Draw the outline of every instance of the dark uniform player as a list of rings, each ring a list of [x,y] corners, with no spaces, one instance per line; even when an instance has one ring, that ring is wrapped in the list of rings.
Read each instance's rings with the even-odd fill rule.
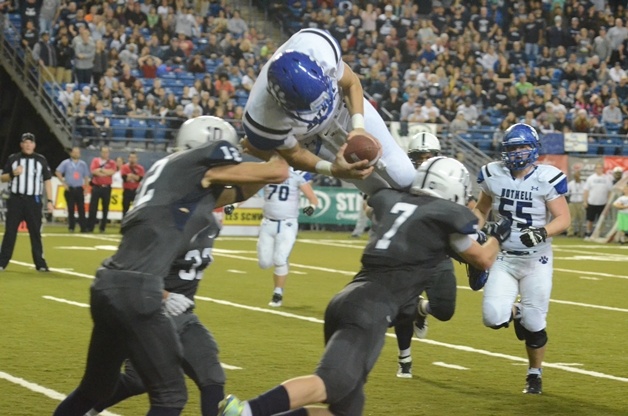
[[[267,163],[240,162],[241,156],[237,149],[227,141],[205,143],[193,149],[173,154],[154,163],[141,184],[133,207],[124,219],[121,227],[122,239],[116,254],[104,261],[91,288],[91,312],[94,324],[85,373],[80,385],[57,407],[54,416],[82,416],[97,403],[108,399],[114,390],[123,361],[128,357],[144,382],[149,393],[151,406],[148,415],[179,415],[187,399],[186,389],[180,363],[182,353],[179,340],[170,319],[162,313],[163,281],[179,252],[186,248],[198,231],[211,223],[214,207],[241,200],[253,194],[266,183],[281,182],[287,178],[288,166],[283,159],[273,158]],[[203,123],[207,118],[189,120],[192,126],[200,125],[196,132],[196,140],[202,142],[216,134]],[[231,127],[227,123],[214,117],[210,118]],[[227,190],[223,185],[235,185]]]
[[[211,252],[216,238],[219,232],[219,225],[214,219],[210,224],[195,235],[186,249],[180,252],[164,282],[166,291],[172,293],[166,301],[165,308],[173,321],[183,349],[182,367],[185,374],[194,380],[201,393],[201,408],[203,416],[216,416],[218,411],[218,404],[224,397],[225,374],[218,358],[218,346],[212,335],[203,325],[188,305],[192,304],[205,268],[212,262]],[[90,414],[96,415],[104,409],[112,406],[129,397],[145,393],[147,390],[131,363],[127,361],[125,373],[120,375],[116,389],[111,398],[102,404],[98,404]],[[189,303],[183,302],[176,295],[185,296]],[[169,306],[171,297],[173,304]]]
[[[374,210],[375,223],[372,236],[363,253],[361,270],[349,284],[331,300],[325,313],[324,333],[326,348],[315,374],[290,380],[248,402],[242,402],[230,395],[222,404],[220,415],[232,416],[239,415],[264,416],[278,414],[310,404],[320,402],[329,403],[329,411],[335,415],[362,415],[365,398],[362,388],[383,347],[387,329],[405,304],[412,303],[431,281],[433,268],[447,257],[446,251],[451,246],[466,260],[481,268],[488,267],[496,258],[500,245],[497,239],[491,237],[482,247],[470,236],[476,233],[477,218],[464,206],[467,189],[470,185],[468,172],[460,162],[447,158],[435,158],[429,163],[424,163],[418,171],[410,193],[391,189],[382,189],[371,196],[368,203]],[[500,242],[510,233],[506,221],[503,226],[493,231]],[[298,409],[285,415],[307,415],[307,409]]]
[[[21,137],[21,152],[10,155],[4,167],[1,177],[2,182],[9,182],[9,189],[10,195],[7,202],[6,227],[0,251],[0,270],[5,270],[12,256],[15,245],[19,225],[23,220],[27,224],[30,236],[32,256],[36,269],[41,272],[49,271],[43,252],[43,247],[41,237],[42,213],[43,204],[42,197],[44,192],[46,193],[48,210],[52,211],[53,207],[52,202],[51,170],[46,159],[43,155],[34,152],[35,146],[35,136],[31,133],[24,133]]]

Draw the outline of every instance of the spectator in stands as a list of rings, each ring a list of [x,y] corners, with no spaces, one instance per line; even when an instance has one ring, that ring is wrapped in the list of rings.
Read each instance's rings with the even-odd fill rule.
[[[604,123],[614,124],[618,124],[622,123],[623,117],[621,110],[618,106],[618,101],[615,97],[609,99],[608,106],[604,107],[602,113],[602,117],[601,121]]]
[[[477,123],[479,117],[479,113],[477,108],[472,102],[470,97],[467,97],[462,104],[460,104],[457,108],[458,113],[462,113],[466,122],[470,125],[473,125]]]
[[[34,46],[32,52],[32,58],[38,65],[41,77],[44,82],[53,81],[55,80],[56,69],[57,65],[56,60],[56,52],[54,46],[50,42],[50,38],[49,33],[46,31],[41,33],[40,39]]]
[[[81,27],[79,30],[79,36],[75,37],[72,42],[72,46],[74,50],[74,65],[77,82],[80,84],[92,82],[91,81],[94,64],[94,58],[96,50],[95,44],[88,29]]]
[[[610,176],[605,174],[603,165],[599,163],[595,165],[595,172],[585,180],[583,195],[583,204],[586,211],[586,228],[585,239],[591,236],[594,222],[598,220],[602,213],[606,204],[610,197],[613,184]]]
[[[389,4],[384,7],[384,13],[379,15],[376,22],[377,28],[379,35],[383,37],[390,34],[391,29],[397,26],[399,18],[393,12],[393,6]]]
[[[27,20],[23,27],[22,31],[21,38],[22,47],[28,51],[30,51],[34,47],[37,42],[39,37],[37,28],[35,23],[31,20]]]
[[[385,110],[392,115],[392,119],[388,121],[400,121],[401,108],[403,104],[403,100],[400,96],[398,92],[398,88],[392,87],[390,90],[390,96],[382,102],[381,107]],[[386,115],[385,118],[389,118]]]
[[[56,53],[56,62],[57,66],[55,71],[56,75],[56,81],[59,83],[68,83],[72,81],[72,59],[74,55],[74,51],[69,43],[69,39],[67,35],[62,35],[58,41],[55,49]]]
[[[235,89],[232,83],[230,82],[229,77],[226,73],[220,73],[218,76],[218,80],[216,80],[214,84],[217,95],[220,97],[221,91],[226,91],[229,97],[233,97],[235,94]]]
[[[628,75],[625,70],[621,67],[621,61],[617,60],[614,65],[609,71],[609,75],[612,81],[616,82],[614,83],[619,83],[622,77],[624,77],[628,76]]]
[[[141,3],[138,1],[128,3],[125,12],[126,24],[132,28],[138,27],[140,28],[144,28],[148,26],[148,21],[147,16],[141,9]]]
[[[194,8],[190,7],[186,8],[184,6],[181,10],[177,11],[175,21],[175,33],[179,34],[183,34],[187,39],[191,39],[195,34],[200,34],[200,29],[197,24],[195,16]]]
[[[621,127],[618,129],[617,134],[625,137],[624,138],[624,139],[628,139],[628,118],[623,118]]]
[[[555,16],[554,21],[554,25],[547,30],[546,35],[546,43],[549,47],[550,51],[555,49],[561,46],[568,44],[569,36],[568,32],[564,30],[561,16]]]
[[[88,118],[92,126],[92,133],[90,136],[100,141],[100,145],[108,146],[112,133],[110,127],[110,119],[103,112],[103,106],[101,102],[97,102],[95,111],[88,114]],[[87,144],[93,144],[91,141]]]
[[[611,50],[610,63],[617,63],[620,59],[620,49],[628,38],[628,28],[624,27],[623,20],[620,18],[615,18],[615,25],[608,30],[607,35],[608,39],[610,43]]]
[[[202,55],[207,58],[214,59],[218,58],[223,55],[224,51],[222,47],[218,44],[217,35],[211,32],[208,36],[208,42],[201,52]]]
[[[162,56],[163,62],[169,65],[176,64],[180,64],[184,62],[185,58],[185,54],[183,50],[179,46],[180,43],[178,38],[174,38],[170,40],[170,47],[164,51]]]
[[[609,59],[611,55],[612,49],[610,41],[607,36],[606,27],[601,26],[598,35],[594,39],[592,49],[592,54],[598,56],[601,62],[605,62]]]
[[[138,62],[139,68],[144,78],[155,79],[157,75],[158,68],[162,63],[161,59],[155,56],[149,55],[138,58]]]
[[[368,33],[374,32],[377,28],[378,15],[376,10],[374,4],[367,2],[365,8],[360,11],[360,17],[362,21],[361,27]]]
[[[125,45],[124,49],[119,53],[119,59],[122,65],[128,65],[132,70],[138,68],[138,58],[139,58],[137,45],[132,43],[128,43],[130,44]]]
[[[105,43],[102,39],[95,42],[95,48],[93,70],[92,75],[94,84],[98,84],[99,81],[104,74],[108,67],[108,55]]]
[[[123,65],[122,70],[122,72],[118,80],[125,88],[131,88],[136,80],[136,78],[132,73],[131,69],[129,65]]]
[[[196,94],[192,96],[191,102],[184,106],[184,111],[185,115],[189,118],[192,118],[192,113],[193,115],[194,110],[198,109],[202,115],[203,110],[199,104],[200,102],[200,96]]]
[[[457,134],[466,133],[469,129],[469,123],[466,121],[464,112],[460,111],[456,114],[455,119],[451,122],[449,126],[449,130],[451,134]]]
[[[189,61],[187,68],[188,72],[195,73],[204,73],[206,72],[206,68],[205,63],[202,56],[199,54],[195,54]]]
[[[241,38],[245,32],[249,30],[247,23],[242,18],[238,9],[235,9],[232,14],[232,16],[228,19],[227,24],[227,29],[233,36],[237,38]]]
[[[573,118],[571,130],[575,132],[581,132],[585,133],[589,132],[591,126],[591,122],[588,116],[587,110],[583,109],[579,109],[576,113],[575,117]]]
[[[417,102],[418,94],[418,90],[410,90],[408,98],[406,102],[401,105],[400,114],[400,122],[409,122],[408,117],[413,113],[414,113],[416,108],[421,106]]]

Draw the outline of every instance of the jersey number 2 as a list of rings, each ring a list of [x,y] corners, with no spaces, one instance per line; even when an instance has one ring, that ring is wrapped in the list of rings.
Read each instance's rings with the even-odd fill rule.
[[[165,158],[154,163],[150,170],[146,174],[139,188],[134,202],[133,207],[136,208],[145,203],[151,200],[154,194],[154,182],[158,179],[164,168],[169,159]]]
[[[397,203],[391,208],[390,213],[395,214],[400,214],[395,220],[390,228],[376,243],[375,248],[378,249],[385,250],[389,247],[391,240],[395,235],[398,231],[401,226],[414,212],[418,206],[411,204],[399,202]]]

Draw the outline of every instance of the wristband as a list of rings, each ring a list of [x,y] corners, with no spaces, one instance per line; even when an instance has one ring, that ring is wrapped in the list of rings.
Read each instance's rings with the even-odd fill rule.
[[[317,173],[322,174],[328,176],[332,176],[332,170],[331,172],[332,164],[330,161],[321,160],[316,163],[315,169]]]
[[[353,129],[359,129],[357,128],[364,129],[365,127],[365,123],[363,114],[357,113],[353,115],[352,114],[351,121]]]

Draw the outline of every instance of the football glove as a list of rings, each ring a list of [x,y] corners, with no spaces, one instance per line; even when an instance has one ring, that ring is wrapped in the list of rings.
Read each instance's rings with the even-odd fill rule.
[[[235,205],[231,204],[223,207],[223,211],[225,215],[230,215],[234,212],[235,208]]]
[[[311,205],[308,206],[304,208],[303,209],[303,213],[308,216],[312,216],[315,210],[315,207]]]
[[[190,308],[194,306],[194,302],[190,299],[184,295],[176,293],[170,292],[163,305],[163,308],[167,315],[172,316],[177,316],[185,312]]]
[[[522,230],[520,238],[521,242],[527,247],[533,247],[542,242],[545,242],[547,237],[547,232],[544,227],[538,228],[534,227],[530,227]]]
[[[469,285],[472,290],[477,291],[483,288],[488,278],[489,274],[488,270],[481,270],[474,267],[470,265],[466,264],[466,268],[468,279]]]
[[[506,217],[502,217],[502,218],[495,222],[489,222],[485,225],[484,229],[487,234],[497,239],[501,244],[510,237],[511,231],[512,221]]]

